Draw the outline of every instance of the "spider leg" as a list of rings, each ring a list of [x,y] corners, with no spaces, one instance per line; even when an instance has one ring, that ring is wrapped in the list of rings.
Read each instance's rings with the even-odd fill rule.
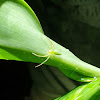
[[[48,39],[51,45],[51,50],[55,49],[54,48],[54,46],[52,42]]]
[[[32,54],[38,57],[47,57],[48,55],[48,54],[43,56],[39,55],[36,54],[32,52]]]
[[[50,56],[49,54],[46,60],[45,60],[40,64],[34,67],[36,68],[44,64],[50,57]]]

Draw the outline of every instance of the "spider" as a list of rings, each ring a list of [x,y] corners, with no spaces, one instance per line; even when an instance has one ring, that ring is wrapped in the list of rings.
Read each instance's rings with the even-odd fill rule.
[[[32,52],[32,54],[38,57],[47,57],[46,60],[45,60],[41,63],[39,65],[35,66],[35,68],[38,67],[42,65],[47,61],[49,60],[47,59],[49,59],[51,55],[55,54],[56,55],[60,55],[62,54],[56,51],[54,51],[54,46],[50,40],[49,41],[51,45],[51,48],[48,53],[48,54],[43,56],[39,55],[36,54]]]

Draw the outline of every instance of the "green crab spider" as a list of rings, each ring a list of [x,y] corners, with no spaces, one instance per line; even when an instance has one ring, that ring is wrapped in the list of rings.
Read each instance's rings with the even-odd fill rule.
[[[45,60],[41,63],[39,65],[35,66],[35,68],[41,66],[42,65],[47,61],[49,61],[47,60],[51,57],[49,56],[54,54],[57,55],[62,55],[56,51],[54,51],[54,46],[50,40],[49,41],[51,45],[51,48],[48,53],[48,54],[43,56],[39,55],[36,54],[32,52],[32,54],[38,57],[47,57],[46,60]]]

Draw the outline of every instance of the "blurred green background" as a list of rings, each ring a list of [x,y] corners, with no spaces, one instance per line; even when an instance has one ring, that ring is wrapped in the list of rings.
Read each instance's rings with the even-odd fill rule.
[[[32,8],[36,14],[41,24],[46,35],[55,41],[68,49],[72,52],[78,57],[84,61],[99,67],[100,65],[100,13],[100,1],[98,0],[25,0]],[[42,66],[39,68],[35,69],[34,66],[38,64],[34,64],[28,63],[23,62],[9,61],[0,60],[0,65],[1,65],[0,69],[1,89],[0,88],[1,93],[0,95],[8,99],[9,98],[13,98],[17,100],[51,100],[68,92],[82,83],[78,82],[77,82],[68,78],[64,75],[57,69],[49,66]]]

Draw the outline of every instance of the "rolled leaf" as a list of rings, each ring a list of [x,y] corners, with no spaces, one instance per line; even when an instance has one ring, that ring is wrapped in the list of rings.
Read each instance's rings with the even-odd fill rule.
[[[100,99],[100,78],[98,78],[98,79],[89,83],[87,83],[76,88],[67,94],[63,96],[53,100],[99,100]],[[97,96],[98,94],[99,96]]]
[[[49,54],[50,57],[47,62],[45,62],[46,65],[50,65],[56,67],[57,67],[66,75],[71,78],[75,80],[86,82],[88,82],[88,80],[94,80],[94,77],[100,77],[100,69],[92,65],[88,64],[84,62],[78,58],[71,52],[67,49],[50,39],[46,36],[44,34],[40,24],[35,14],[32,10],[24,0],[0,0],[0,59],[11,60],[23,61],[28,62],[40,63],[44,61],[49,56],[45,57],[41,57],[33,55],[32,53],[34,53],[38,55],[44,56]],[[54,48],[53,54],[51,51],[50,51],[53,44]]]

